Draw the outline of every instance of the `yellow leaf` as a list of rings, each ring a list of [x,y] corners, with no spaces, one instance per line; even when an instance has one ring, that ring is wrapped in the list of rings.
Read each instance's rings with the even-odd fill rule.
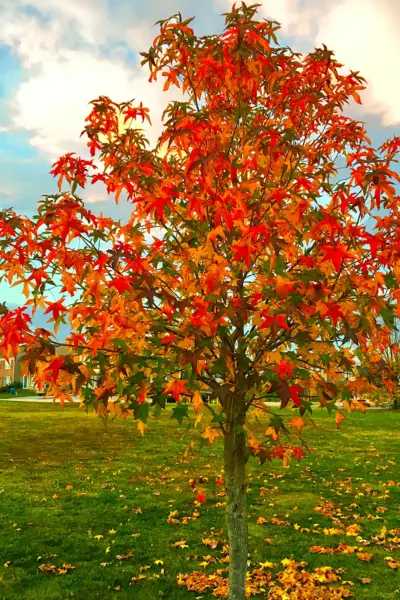
[[[278,435],[273,427],[268,427],[264,434],[266,436],[270,435],[275,442],[277,440],[279,436]]]
[[[207,426],[206,430],[205,431],[202,435],[202,437],[209,440],[211,445],[217,437],[221,437],[223,435],[221,431],[221,430]]]
[[[222,239],[226,239],[226,236],[224,231],[222,227],[221,226],[217,226],[217,227],[209,232],[207,237],[208,241],[214,241],[218,234]]]
[[[342,405],[343,403],[343,408],[349,413],[351,413],[351,407],[348,401],[347,400],[343,400]]]
[[[182,548],[188,548],[188,545],[186,544],[186,540],[182,540],[177,542],[176,542],[172,544],[173,547]]]
[[[356,555],[359,559],[360,560],[368,562],[372,559],[373,555],[372,553],[361,552],[357,552]]]
[[[194,411],[197,415],[199,408],[204,406],[204,403],[199,390],[196,390],[193,395],[192,401],[194,406]],[[198,418],[198,419],[201,418],[200,414]]]
[[[148,427],[144,422],[139,419],[138,422],[137,428],[139,432],[140,432],[142,436],[144,436],[144,432]]]

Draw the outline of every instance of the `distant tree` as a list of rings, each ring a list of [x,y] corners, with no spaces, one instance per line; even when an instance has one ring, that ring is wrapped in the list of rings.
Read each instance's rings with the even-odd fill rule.
[[[369,370],[370,380],[377,389],[373,395],[375,403],[387,406],[391,405],[395,410],[400,409],[400,321],[397,317],[393,319],[394,328],[391,331],[390,341],[384,348],[382,354],[382,360],[377,370]],[[370,367],[368,357],[364,357],[364,364],[367,368]]]

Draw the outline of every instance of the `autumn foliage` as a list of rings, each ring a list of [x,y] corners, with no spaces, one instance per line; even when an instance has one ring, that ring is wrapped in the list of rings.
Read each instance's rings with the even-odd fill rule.
[[[15,310],[2,309],[0,350],[10,357],[24,343],[28,366],[40,386],[48,381],[54,394],[62,403],[74,393],[103,416],[134,417],[142,434],[151,416],[157,416],[169,395],[175,399],[174,414],[179,421],[190,417],[187,401],[194,403],[194,427],[202,428],[204,411],[212,413],[212,420],[204,420],[203,436],[210,441],[233,432],[246,440],[246,461],[250,453],[264,460],[302,458],[301,437],[313,399],[333,411],[339,398],[347,411],[363,408],[356,398],[372,386],[373,375],[381,372],[388,386],[392,385],[383,356],[395,315],[399,316],[400,238],[398,199],[394,185],[400,179],[393,166],[400,144],[396,137],[374,150],[362,123],[344,115],[344,106],[358,101],[365,81],[358,73],[345,71],[325,45],[304,56],[279,45],[276,35],[278,23],[257,19],[257,7],[243,4],[227,14],[224,33],[199,38],[180,14],[159,23],[160,31],[141,63],[150,69],[150,82],[163,77],[164,90],[174,86],[182,91],[182,98],[167,105],[158,144],[151,149],[139,124],[152,119],[148,109],[136,101],[118,104],[103,96],[94,101],[84,129],[92,161],[67,153],[54,164],[51,173],[58,178],[59,193],[41,201],[34,219],[20,216],[10,209],[0,215],[2,280],[23,285],[27,304]],[[79,188],[101,180],[109,193],[132,206],[131,217],[123,224],[109,216],[93,214],[79,196]],[[30,314],[41,306],[56,329],[64,321],[72,328],[65,343],[73,350],[68,356],[57,356],[58,345],[50,329],[31,330]],[[285,419],[264,402],[275,399],[297,412]],[[251,429],[251,415],[267,419],[264,436],[258,438]],[[204,391],[219,401],[218,408],[204,402]],[[361,367],[361,358],[368,355],[370,368]]]

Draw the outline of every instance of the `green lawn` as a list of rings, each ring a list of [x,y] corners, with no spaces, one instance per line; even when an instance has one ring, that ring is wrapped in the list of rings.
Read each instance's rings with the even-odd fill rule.
[[[0,600],[128,599],[145,600],[160,598],[171,600],[195,599],[212,600],[211,593],[192,592],[177,583],[177,575],[202,570],[209,574],[228,565],[206,557],[223,558],[221,539],[226,535],[222,495],[216,496],[215,478],[221,474],[221,442],[200,448],[193,456],[183,456],[189,441],[184,430],[170,419],[171,408],[141,437],[132,421],[113,421],[105,428],[100,420],[74,406],[66,406],[63,412],[57,404],[0,402]],[[261,466],[249,459],[249,552],[253,567],[267,561],[278,565],[270,570],[273,580],[284,568],[280,562],[286,558],[308,562],[308,572],[323,565],[346,570],[339,576],[355,585],[345,585],[357,599],[392,600],[400,596],[400,568],[391,569],[385,556],[400,561],[400,532],[389,532],[400,527],[400,414],[380,411],[351,415],[338,432],[332,417],[316,410],[316,427],[303,430],[304,437],[316,452],[285,468],[278,462]],[[198,509],[199,516],[187,523],[167,523],[169,512],[178,511],[174,519],[193,515],[195,495],[188,483],[191,477],[208,477],[201,487],[208,499]],[[309,551],[311,547],[336,548],[341,541],[373,555],[368,563],[355,554],[317,554]],[[55,569],[63,569],[63,563],[74,566],[59,574],[38,569],[42,565],[54,565]],[[202,539],[220,540],[215,550],[203,543]],[[179,540],[185,540],[187,548],[172,547]],[[256,523],[260,516],[267,521],[262,524]],[[265,593],[251,598],[266,598]],[[130,579],[145,576],[133,583]]]
[[[37,395],[37,394],[34,390],[22,389],[17,389],[17,394],[12,395],[9,393],[5,392],[1,392],[0,395],[0,399],[15,399],[19,397],[32,397]]]

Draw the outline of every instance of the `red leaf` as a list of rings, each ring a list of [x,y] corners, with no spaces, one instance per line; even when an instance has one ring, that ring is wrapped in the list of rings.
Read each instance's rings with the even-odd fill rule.
[[[249,268],[250,264],[251,254],[256,252],[257,248],[249,243],[244,244],[240,244],[236,242],[232,244],[232,249],[235,253],[231,261],[237,261],[243,258],[246,264]]]
[[[58,377],[59,373],[59,372],[62,368],[64,364],[65,356],[60,356],[62,357],[58,357],[51,362],[46,370],[52,371],[52,373],[54,381],[56,381]]]
[[[63,304],[61,299],[56,302],[52,303],[49,303],[47,308],[44,312],[44,314],[48,314],[51,312],[54,320],[57,320],[59,316],[60,312],[64,313],[68,310]]]
[[[163,395],[167,395],[172,394],[175,400],[178,401],[181,393],[185,393],[189,394],[189,392],[185,386],[185,383],[189,380],[180,380],[169,383],[167,387],[163,393]]]
[[[299,396],[299,391],[303,390],[304,389],[300,386],[296,385],[291,385],[290,387],[289,385],[290,393],[291,397],[293,401],[297,406],[301,406],[301,400]]]
[[[119,276],[110,281],[109,284],[112,287],[116,288],[118,292],[122,295],[125,291],[131,291],[130,278],[128,278],[123,276]]]
[[[335,247],[326,245],[320,247],[325,253],[322,259],[323,262],[329,260],[333,263],[335,268],[337,272],[339,272],[344,258],[352,258],[352,255],[350,254],[339,245]]]
[[[283,378],[287,375],[291,377],[293,374],[293,370],[295,367],[295,365],[289,361],[285,360],[281,360],[277,366],[275,367],[275,371],[278,373],[281,378]]]
[[[294,447],[296,448],[292,448],[292,453],[297,459],[300,462],[301,459],[304,455],[305,454],[303,450],[299,447]]]

